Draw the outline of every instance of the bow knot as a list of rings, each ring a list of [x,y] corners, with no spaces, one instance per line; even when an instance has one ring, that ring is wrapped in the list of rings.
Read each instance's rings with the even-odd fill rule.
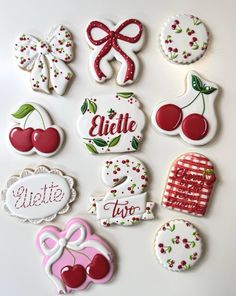
[[[37,50],[39,54],[47,55],[47,54],[51,53],[51,46],[45,41],[39,41],[37,44]]]
[[[73,57],[73,41],[70,33],[64,26],[60,25],[52,29],[45,41],[40,40],[30,35],[24,34],[17,38],[15,46],[15,55],[18,66],[26,70],[31,71],[31,85],[34,90],[40,90],[49,93],[49,89],[53,88],[59,95],[63,95],[66,89],[67,85],[73,74],[66,63],[71,61]]]
[[[58,242],[60,247],[65,248],[67,244],[68,240],[64,238],[61,238],[61,240],[60,238]]]
[[[88,25],[87,30],[87,34],[88,42],[97,50],[97,55],[92,55],[91,57],[93,64],[94,71],[95,75],[95,79],[100,82],[107,79],[109,75],[109,73],[102,64],[102,59],[111,51],[112,47],[115,51],[114,57],[125,64],[121,68],[122,74],[124,69],[125,69],[124,75],[120,75],[124,79],[119,84],[123,85],[127,83],[133,82],[135,75],[135,69],[136,71],[135,63],[128,54],[132,51],[137,51],[141,45],[140,41],[140,45],[135,47],[132,44],[138,43],[141,39],[143,31],[143,27],[141,22],[135,19],[128,19],[115,27],[114,31],[107,25],[99,21],[93,21]],[[126,35],[121,33],[122,30],[127,28],[131,25],[138,28],[138,32],[132,36]],[[98,31],[103,31],[106,35],[103,37],[94,38],[92,32],[95,28]],[[126,43],[125,45],[118,41],[122,41]],[[102,48],[99,47],[103,44]],[[108,57],[108,62],[110,59]],[[108,74],[105,74],[106,71]]]

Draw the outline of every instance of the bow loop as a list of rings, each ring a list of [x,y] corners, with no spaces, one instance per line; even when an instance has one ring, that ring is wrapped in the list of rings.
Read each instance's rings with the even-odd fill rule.
[[[118,33],[118,39],[131,43],[137,43],[140,39],[142,35],[143,30],[143,26],[141,22],[135,19],[131,19],[124,21],[116,30],[117,35]],[[130,26],[133,25],[137,26],[138,31],[136,35],[132,36],[125,35],[121,33],[122,30]]]

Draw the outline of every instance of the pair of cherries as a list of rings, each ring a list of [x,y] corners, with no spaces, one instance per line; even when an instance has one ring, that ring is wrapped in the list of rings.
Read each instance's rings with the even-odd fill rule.
[[[99,280],[103,278],[109,273],[110,269],[110,265],[107,259],[101,254],[96,254],[93,258],[89,265],[85,268],[85,267],[79,264],[75,264],[74,266],[66,266],[61,269],[61,276],[63,281],[66,285],[67,286],[71,288],[77,288],[81,286],[85,281],[87,277],[87,275],[91,278],[95,280]]]
[[[60,144],[60,135],[58,131],[54,127],[50,127],[46,129],[34,129],[30,127],[24,129],[19,127],[16,127],[12,128],[9,134],[9,138],[12,145],[15,149],[19,151],[24,153],[29,152],[34,148],[38,151],[45,154],[52,153],[56,151]]]
[[[158,110],[156,114],[156,122],[158,126],[162,129],[166,131],[172,131],[176,129],[181,125],[182,131],[186,137],[192,140],[201,140],[207,135],[209,126],[207,119],[203,115],[195,113],[190,114],[183,118],[183,113],[182,108],[174,104],[168,104],[161,106]]]

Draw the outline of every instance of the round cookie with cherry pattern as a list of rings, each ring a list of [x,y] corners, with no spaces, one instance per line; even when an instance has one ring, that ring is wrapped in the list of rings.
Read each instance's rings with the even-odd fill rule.
[[[188,270],[194,266],[201,256],[202,252],[202,239],[198,231],[194,225],[189,222],[185,220],[177,220],[172,220],[164,224],[158,231],[156,235],[155,240],[154,249],[156,257],[162,266],[170,270],[175,271],[184,271]]]

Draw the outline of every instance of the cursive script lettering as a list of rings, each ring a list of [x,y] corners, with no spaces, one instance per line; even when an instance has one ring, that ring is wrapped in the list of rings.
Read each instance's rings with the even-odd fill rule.
[[[116,120],[118,121],[114,123],[114,120],[109,120],[104,117],[106,116],[96,115],[94,116],[91,121],[91,126],[89,130],[89,135],[93,137],[98,136],[105,136],[109,134],[112,135],[130,132],[134,132],[137,127],[137,123],[133,120],[131,120],[129,114],[127,113],[125,114],[120,114]]]
[[[59,188],[59,185],[55,184],[52,181],[50,185],[45,184],[38,192],[29,191],[29,189],[28,188],[24,186],[20,186],[17,190],[13,190],[12,193],[14,197],[16,199],[15,203],[15,207],[16,209],[32,207],[37,207],[46,204],[50,203],[59,202],[64,198],[64,194],[65,194],[61,188]]]
[[[136,211],[140,211],[140,207],[138,206],[129,205],[129,201],[121,202],[120,202],[117,200],[113,202],[112,201],[105,204],[104,206],[104,210],[111,211],[112,211],[112,216],[113,218],[118,217],[126,218],[127,216],[131,216],[135,214]]]

